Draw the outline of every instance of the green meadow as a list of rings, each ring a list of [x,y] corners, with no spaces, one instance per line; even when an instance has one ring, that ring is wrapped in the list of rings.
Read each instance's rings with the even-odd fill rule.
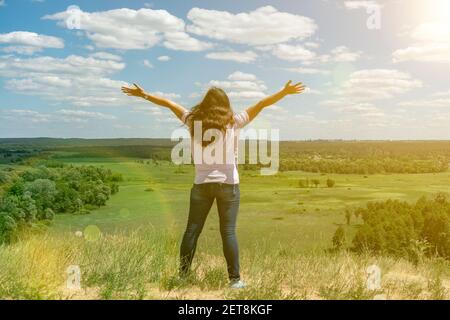
[[[318,174],[294,171],[279,173],[273,176],[261,176],[258,171],[241,171],[241,203],[238,230],[238,235],[242,246],[250,245],[263,239],[272,241],[279,244],[294,243],[297,250],[325,249],[330,246],[332,237],[337,226],[345,224],[344,210],[348,207],[363,206],[366,202],[391,199],[413,201],[421,196],[450,191],[450,173],[421,174],[360,175],[340,174]],[[95,225],[105,232],[121,232],[148,225],[158,230],[172,229],[181,235],[186,222],[189,205],[189,194],[193,179],[193,166],[179,167],[164,161],[156,165],[151,161],[138,162],[137,159],[81,159],[69,157],[59,158],[65,162],[77,165],[94,165],[108,168],[123,175],[124,179],[118,194],[113,196],[107,205],[82,216],[69,214],[57,215],[52,228],[55,232],[83,230],[87,225]],[[219,240],[217,210],[213,207],[203,233],[203,238]],[[299,188],[298,180],[306,178],[320,180],[321,184],[317,187]],[[209,242],[200,240],[200,250],[220,251],[220,247],[206,245]],[[325,183],[327,177],[336,180],[336,185],[332,188],[328,188]],[[350,234],[359,221],[355,221],[348,229]]]
[[[177,277],[178,249],[187,218],[190,192],[194,174],[193,166],[176,166],[167,161],[109,155],[91,157],[69,152],[54,152],[55,159],[66,164],[99,166],[123,174],[119,192],[111,197],[105,205],[85,214],[57,214],[47,230],[41,233],[26,235],[21,241],[0,247],[0,296],[5,298],[30,299],[181,299],[211,298],[224,299],[372,299],[378,297],[389,299],[449,299],[450,290],[450,270],[448,261],[437,258],[424,257],[417,263],[398,258],[331,250],[333,234],[340,225],[345,229],[347,246],[351,247],[351,239],[363,221],[353,216],[348,226],[344,214],[346,209],[363,206],[370,201],[397,199],[413,202],[420,197],[450,191],[450,172],[419,174],[326,174],[297,171],[284,171],[272,176],[261,176],[258,170],[241,170],[241,204],[238,223],[238,235],[241,253],[242,274],[249,287],[243,290],[233,291],[227,288],[226,268],[222,252],[217,212],[214,206],[199,240],[192,279],[181,280]],[[382,289],[375,291],[367,291],[367,267],[373,264],[380,266],[382,273]],[[67,290],[67,269],[72,264],[81,268],[81,290]],[[103,236],[92,242],[76,235],[78,231],[84,232],[88,226],[98,226]],[[321,183],[316,187],[299,187],[300,179],[317,179]],[[326,179],[334,179],[335,185],[330,188],[326,184]]]

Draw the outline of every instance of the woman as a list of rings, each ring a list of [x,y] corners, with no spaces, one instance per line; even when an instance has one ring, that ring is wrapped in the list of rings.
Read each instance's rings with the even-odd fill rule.
[[[200,145],[200,150],[218,142],[222,140],[225,150],[230,149],[226,146],[233,146],[234,157],[232,161],[221,161],[213,163],[209,161],[203,161],[202,157],[197,161],[197,153],[193,154],[195,166],[195,181],[191,190],[189,215],[186,230],[184,234],[180,250],[180,275],[184,277],[188,275],[196,247],[197,241],[214,200],[216,200],[220,223],[220,229],[223,245],[223,251],[226,259],[231,288],[244,288],[245,284],[240,279],[238,246],[235,229],[240,200],[239,179],[237,168],[237,130],[243,127],[254,119],[264,108],[274,104],[288,95],[302,93],[305,88],[301,82],[293,85],[290,80],[282,90],[262,100],[241,113],[235,114],[232,110],[228,96],[222,89],[216,87],[210,88],[201,102],[190,111],[178,104],[167,99],[147,93],[135,83],[133,87],[122,87],[122,91],[127,95],[139,97],[171,110],[189,128],[194,145]],[[214,139],[205,139],[205,134],[212,130],[221,132],[225,138],[218,139],[216,134]],[[195,130],[200,129],[200,134]]]

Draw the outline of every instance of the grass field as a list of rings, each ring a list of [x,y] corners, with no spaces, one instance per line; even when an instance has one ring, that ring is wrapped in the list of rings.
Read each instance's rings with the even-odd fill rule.
[[[57,215],[49,231],[41,235],[34,235],[23,241],[0,249],[0,293],[2,297],[23,298],[131,298],[161,299],[170,298],[316,299],[372,299],[378,292],[390,299],[426,299],[449,298],[450,278],[449,263],[444,261],[424,259],[417,265],[401,259],[355,255],[348,252],[330,253],[331,239],[337,227],[346,223],[343,211],[346,207],[364,205],[367,201],[384,200],[389,198],[413,201],[421,196],[450,191],[450,177],[448,172],[436,174],[348,175],[327,175],[299,172],[286,172],[273,176],[261,176],[255,171],[241,171],[241,206],[238,224],[238,235],[241,249],[243,278],[250,284],[247,289],[236,292],[226,289],[225,263],[222,254],[216,209],[212,209],[200,240],[194,265],[196,277],[188,282],[180,282],[177,277],[178,248],[187,217],[189,193],[193,178],[193,168],[188,166],[179,168],[163,161],[159,164],[127,158],[82,158],[65,154],[58,160],[76,165],[91,165],[101,166],[123,174],[124,178],[119,193],[111,197],[106,205],[86,215]],[[372,264],[380,265],[383,273],[383,290],[369,293],[366,288],[366,268]],[[73,292],[65,289],[66,270],[69,265],[79,265],[82,271],[82,290]],[[82,231],[89,225],[95,225],[102,231],[103,237],[94,243],[75,236],[75,231]],[[298,179],[319,179],[322,184],[317,188],[298,188]],[[350,226],[345,226],[348,243],[360,222],[353,218]],[[335,188],[326,188],[325,182],[327,178],[336,180]]]
[[[256,171],[242,171],[241,176],[241,204],[238,228],[238,234],[243,247],[263,239],[270,239],[277,243],[295,243],[298,250],[322,249],[330,246],[332,236],[338,225],[345,224],[343,209],[349,206],[363,205],[368,201],[384,200],[389,198],[413,201],[423,195],[431,195],[441,191],[450,192],[450,173],[431,174],[355,175],[326,175],[298,172],[286,172],[273,176],[262,176]],[[181,234],[186,223],[189,200],[189,194],[193,179],[193,168],[187,165],[181,169],[166,162],[159,165],[138,163],[131,159],[94,161],[87,159],[81,161],[67,157],[64,161],[75,164],[91,164],[105,167],[123,174],[125,179],[118,194],[112,197],[107,205],[85,216],[67,215],[57,215],[53,230],[81,230],[88,225],[95,225],[106,232],[132,230],[137,227],[149,224],[159,230],[169,228]],[[219,239],[217,211],[213,207],[204,230],[204,238]],[[322,184],[317,188],[298,188],[298,180],[304,178],[319,179]],[[328,177],[335,180],[336,186],[328,189],[324,183]],[[207,241],[201,241],[200,248],[207,250],[221,250],[206,245]],[[347,230],[351,234],[355,224]]]

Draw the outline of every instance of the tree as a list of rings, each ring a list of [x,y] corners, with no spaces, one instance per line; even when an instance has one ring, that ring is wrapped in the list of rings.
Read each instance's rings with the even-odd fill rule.
[[[396,200],[388,200],[384,202],[376,202],[368,203],[365,208],[360,208],[356,210],[363,221],[363,225],[359,227],[353,239],[353,247],[355,251],[360,252],[370,251],[376,253],[381,253],[397,257],[405,257],[413,260],[417,258],[417,243],[427,243],[425,254],[432,256],[438,256],[446,258],[450,258],[450,202],[443,195],[438,195],[432,200],[422,197],[413,204]]]
[[[42,220],[52,220],[54,218],[55,214],[51,208],[46,208],[41,217]]]
[[[6,183],[9,179],[9,177],[8,173],[2,170],[0,172],[0,184]]]
[[[31,182],[25,183],[25,192],[29,192],[32,198],[36,201],[36,205],[39,209],[43,210],[49,207],[53,207],[55,197],[57,193],[55,182],[48,179],[38,179]]]
[[[14,218],[10,216],[7,212],[0,212],[0,243],[9,242],[13,233],[16,229],[17,228],[17,224],[14,219]]]
[[[314,185],[316,188],[320,185],[320,181],[317,179],[312,179],[311,181]]]
[[[79,200],[79,196],[80,196],[78,191],[70,187],[68,183],[62,182],[64,183],[58,183],[57,188],[58,191],[55,197],[55,202],[54,209],[60,212],[76,212],[80,209]]]
[[[333,188],[335,185],[335,181],[331,179],[327,179],[326,183],[328,188]]]
[[[29,226],[40,220],[52,220],[57,213],[69,212],[78,213],[88,213],[89,205],[96,206],[104,206],[111,195],[119,191],[118,183],[123,177],[119,174],[114,174],[111,170],[92,166],[68,166],[58,163],[49,163],[51,167],[44,166],[42,160],[37,167],[33,167],[16,175],[8,172],[10,185],[5,187],[5,191],[0,197],[0,210],[2,214],[0,221],[0,243],[9,241],[11,230],[19,226]]]
[[[111,186],[111,194],[113,195],[119,192],[119,185],[116,183],[112,183]]]
[[[299,188],[308,188],[309,186],[309,180],[307,179],[300,179],[299,182]]]
[[[346,239],[345,235],[345,231],[343,227],[341,226],[339,226],[335,232],[333,237],[332,239],[333,247],[336,249],[342,249],[345,245]]]
[[[38,209],[36,205],[36,201],[32,198],[30,193],[26,191],[23,195],[18,198],[18,205],[23,216],[23,220],[30,222],[34,221],[38,212]]]
[[[345,215],[347,225],[350,225],[351,221],[351,218],[352,214],[351,210],[347,209],[346,208]]]
[[[441,212],[434,212],[434,214],[430,214],[425,218],[424,223],[423,229],[421,235],[427,242],[432,244],[432,248],[441,256],[446,256],[450,257],[450,217],[448,214]]]

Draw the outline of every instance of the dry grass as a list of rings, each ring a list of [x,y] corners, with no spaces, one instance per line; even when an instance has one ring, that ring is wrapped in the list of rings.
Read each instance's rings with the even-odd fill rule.
[[[242,290],[227,290],[227,279],[223,257],[199,252],[195,260],[193,278],[181,281],[177,276],[178,252],[178,237],[147,230],[140,230],[128,235],[122,234],[106,236],[94,242],[90,242],[71,234],[47,234],[37,235],[8,246],[0,247],[0,298],[5,299],[372,299],[381,293],[388,299],[450,299],[450,270],[448,261],[424,259],[416,266],[407,261],[383,257],[358,256],[348,252],[330,253],[320,251],[299,255],[293,248],[273,246],[257,243],[251,248],[244,248],[242,252],[242,274],[249,287]],[[377,264],[382,270],[382,289],[374,292],[367,290],[367,280],[366,267]],[[68,277],[66,270],[71,265],[78,265],[81,270],[81,290],[68,289],[66,283]]]

